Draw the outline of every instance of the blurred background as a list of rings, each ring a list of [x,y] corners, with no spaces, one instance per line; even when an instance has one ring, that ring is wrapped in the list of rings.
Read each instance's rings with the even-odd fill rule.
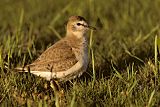
[[[19,30],[24,33],[19,37],[24,40],[18,40],[22,41],[29,38],[28,34],[30,30],[32,40],[34,37],[34,43],[36,44],[36,48],[41,49],[44,44],[44,48],[50,43],[57,41],[57,37],[65,35],[65,23],[70,16],[75,15],[79,15],[85,17],[90,24],[98,29],[95,33],[94,40],[95,44],[93,45],[96,47],[98,46],[98,51],[95,47],[96,52],[104,50],[97,54],[102,54],[101,56],[107,57],[111,57],[111,59],[116,61],[118,57],[122,57],[123,51],[126,48],[134,54],[138,51],[137,54],[142,53],[149,54],[150,52],[148,49],[152,48],[153,41],[151,41],[153,36],[152,35],[155,31],[147,37],[147,35],[155,29],[157,30],[157,26],[159,26],[160,19],[160,15],[159,11],[160,1],[158,0],[151,1],[149,0],[144,1],[140,0],[123,0],[118,2],[117,0],[104,0],[98,1],[90,0],[74,1],[68,0],[62,1],[46,0],[48,1],[38,0],[27,0],[23,1],[19,0],[1,0],[0,7],[0,40],[3,41],[6,36],[10,36],[15,34]],[[116,51],[113,50],[116,49]]]

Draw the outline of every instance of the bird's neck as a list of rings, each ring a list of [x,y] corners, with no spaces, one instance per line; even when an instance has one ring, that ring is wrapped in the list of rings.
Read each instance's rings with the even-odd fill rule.
[[[70,37],[74,37],[73,36],[79,39],[84,38],[85,38],[86,33],[82,32],[67,32],[66,36]]]
[[[77,44],[77,46],[81,45],[85,43],[85,46],[88,42],[86,35],[82,34],[84,35],[82,35],[81,35],[70,34],[66,35],[66,37],[69,41],[71,43],[68,43],[72,45]]]

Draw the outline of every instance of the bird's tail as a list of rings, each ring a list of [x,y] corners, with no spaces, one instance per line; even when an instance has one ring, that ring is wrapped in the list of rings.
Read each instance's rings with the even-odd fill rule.
[[[28,69],[25,67],[17,67],[13,69],[16,71],[21,72],[28,72]]]

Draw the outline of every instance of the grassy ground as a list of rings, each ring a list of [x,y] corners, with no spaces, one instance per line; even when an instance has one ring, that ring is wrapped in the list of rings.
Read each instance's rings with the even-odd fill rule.
[[[158,52],[156,47],[160,45],[160,39],[159,41],[160,31],[159,25],[160,23],[160,0],[119,0],[121,1],[113,0],[103,0],[99,1],[89,0],[74,1],[68,0],[56,0],[58,1],[50,0],[45,1],[43,0],[0,0],[0,69],[0,106],[35,106],[41,107],[54,106],[57,99],[54,94],[53,89],[49,87],[49,83],[43,79],[34,75],[14,72],[10,70],[17,66],[22,66],[30,63],[35,59],[48,47],[65,35],[65,31],[64,22],[72,15],[80,15],[86,18],[90,24],[97,27],[98,31],[87,34],[93,36],[93,39],[91,59],[87,72],[80,78],[61,84],[61,86],[64,90],[64,96],[61,97],[59,102],[61,106],[81,107],[126,106],[139,107],[160,106],[160,93],[159,60]],[[158,35],[157,44],[155,40],[156,35]]]

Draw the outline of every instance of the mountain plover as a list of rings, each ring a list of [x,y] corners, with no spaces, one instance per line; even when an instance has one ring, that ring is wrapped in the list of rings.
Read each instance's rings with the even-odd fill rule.
[[[84,18],[80,16],[71,16],[68,21],[67,23],[66,30],[66,36],[62,39],[60,40],[50,47],[40,55],[38,59],[37,59],[31,64],[24,66],[26,67],[20,68],[15,68],[20,72],[29,72],[33,74],[44,78],[47,80],[56,79],[54,80],[61,81],[65,81],[70,80],[78,76],[78,77],[81,76],[84,71],[86,71],[88,64],[88,44],[86,36],[88,29],[92,29],[95,30],[95,28],[88,25],[88,24]]]

